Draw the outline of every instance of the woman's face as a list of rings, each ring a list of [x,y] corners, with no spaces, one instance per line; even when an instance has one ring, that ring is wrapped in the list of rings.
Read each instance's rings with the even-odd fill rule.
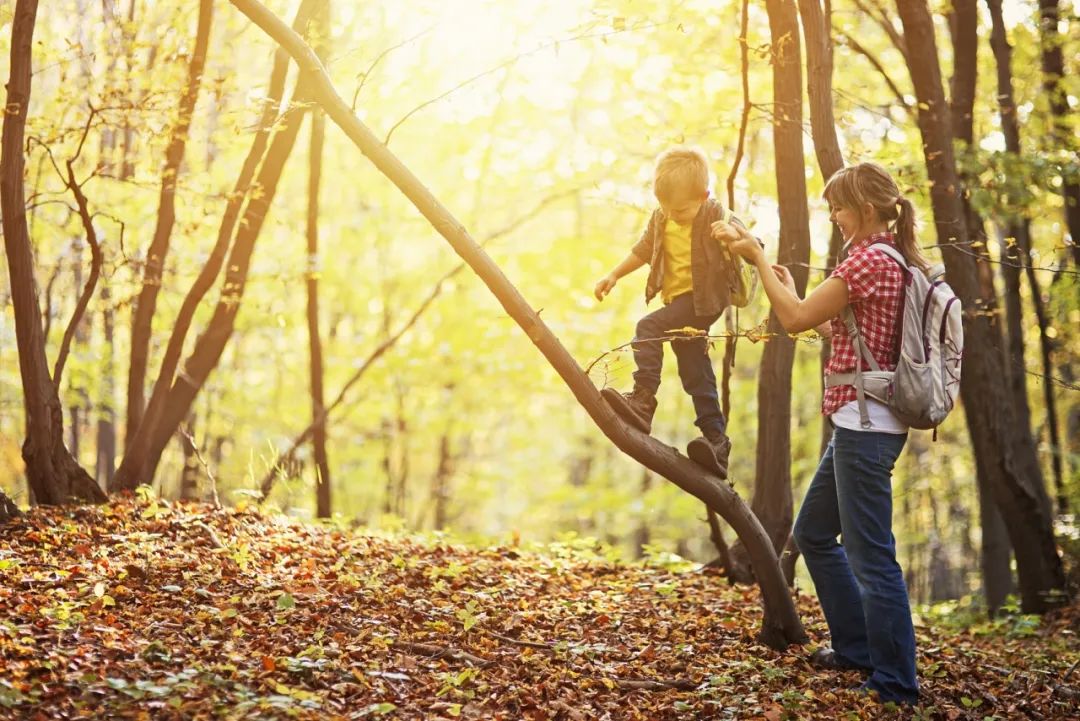
[[[861,239],[868,236],[872,218],[867,215],[872,216],[872,208],[866,207],[861,214],[857,209],[835,206],[829,201],[830,221],[836,224],[840,230],[842,237],[846,243]]]

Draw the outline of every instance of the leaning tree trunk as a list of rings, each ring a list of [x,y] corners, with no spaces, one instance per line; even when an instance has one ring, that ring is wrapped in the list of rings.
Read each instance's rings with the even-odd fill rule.
[[[805,293],[808,277],[809,249],[809,218],[804,167],[801,59],[797,10],[794,0],[768,0],[766,4],[771,34],[774,98],[773,114],[774,160],[780,211],[778,263],[789,266],[800,295]],[[772,334],[764,349],[758,386],[758,427],[755,482],[751,507],[765,529],[777,554],[784,548],[790,534],[793,517],[790,434],[791,420],[791,378],[796,342],[785,333],[775,313],[770,312],[768,330]],[[742,535],[731,549],[730,579],[739,582],[750,582],[756,572],[749,557]]]
[[[57,504],[66,502],[72,497],[103,502],[104,494],[85,470],[80,467],[63,444],[63,410],[48,368],[31,247],[26,218],[23,174],[25,126],[31,88],[31,50],[37,7],[37,0],[17,0],[11,31],[10,78],[8,82],[0,154],[0,208],[15,319],[17,345],[26,416],[26,437],[22,450],[29,485],[36,503]]]
[[[309,340],[310,374],[310,389],[314,427],[312,440],[316,470],[316,496],[317,518],[330,518],[332,511],[332,490],[327,448],[327,420],[324,413],[323,356],[319,327],[319,304],[318,300],[319,278],[318,220],[319,206],[319,191],[325,130],[325,112],[317,106],[312,111],[309,159],[307,226],[307,321]],[[316,17],[313,47],[320,58],[325,58],[325,47],[329,40],[330,9],[328,4],[321,7]]]
[[[469,233],[377,137],[361,122],[334,89],[319,60],[303,40],[255,0],[232,0],[233,4],[287,49],[306,73],[313,99],[326,109],[331,118],[384,175],[392,181],[479,276],[507,312],[535,344],[600,429],[618,448],[701,500],[721,514],[747,544],[761,586],[764,612],[761,640],[776,648],[807,640],[769,538],[753,514],[729,486],[671,448],[627,426],[601,398],[599,392],[567,350]]]
[[[192,117],[198,97],[208,47],[213,7],[213,0],[200,0],[195,43],[189,64],[186,84],[180,98],[178,116],[165,156],[157,219],[153,237],[144,261],[142,288],[133,305],[127,403],[127,416],[125,444],[127,448],[141,421],[145,404],[144,387],[149,354],[152,325],[157,299],[163,280],[163,271],[175,220],[175,198],[177,181],[183,159]]]
[[[966,353],[961,393],[976,452],[1001,449],[1000,457],[991,452],[986,463],[993,463],[991,488],[1006,523],[1016,555],[1023,609],[1027,612],[1040,612],[1061,604],[1065,597],[1064,573],[1053,535],[1049,504],[1031,435],[1015,428],[1013,407],[1001,385],[1005,371],[990,322],[984,314],[971,312],[977,305],[979,294],[977,272],[971,250],[960,195],[961,188],[951,141],[950,122],[943,89],[932,18],[926,0],[898,0],[898,7],[911,60],[909,67],[918,102],[918,121],[924,145],[935,224],[950,284],[967,308],[964,325]]]

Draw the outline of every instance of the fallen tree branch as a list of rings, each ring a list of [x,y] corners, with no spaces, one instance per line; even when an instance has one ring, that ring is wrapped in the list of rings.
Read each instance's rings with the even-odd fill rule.
[[[448,658],[456,660],[463,660],[481,667],[491,666],[494,662],[458,649],[427,644],[401,641],[396,641],[392,643],[393,648],[431,657],[435,659]]]
[[[690,691],[696,689],[699,684],[687,679],[656,680],[648,679],[612,679],[616,686],[621,689],[632,690],[663,691],[673,689]]]

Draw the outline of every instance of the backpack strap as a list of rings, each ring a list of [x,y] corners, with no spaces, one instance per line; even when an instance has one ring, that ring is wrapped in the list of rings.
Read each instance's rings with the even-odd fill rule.
[[[844,307],[843,318],[847,330],[857,354],[854,373],[851,374],[856,391],[861,425],[865,430],[871,427],[866,400],[865,387],[862,371],[862,361],[866,360],[872,371],[880,372],[881,368],[865,344],[860,334],[854,313],[850,305]]]

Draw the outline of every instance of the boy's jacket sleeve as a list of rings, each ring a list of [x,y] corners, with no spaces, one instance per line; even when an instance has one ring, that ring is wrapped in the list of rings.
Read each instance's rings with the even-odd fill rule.
[[[658,221],[658,214],[655,210],[650,217],[646,227],[639,240],[633,247],[631,252],[637,257],[645,263],[651,264],[653,253],[653,246],[655,238],[655,225]]]

